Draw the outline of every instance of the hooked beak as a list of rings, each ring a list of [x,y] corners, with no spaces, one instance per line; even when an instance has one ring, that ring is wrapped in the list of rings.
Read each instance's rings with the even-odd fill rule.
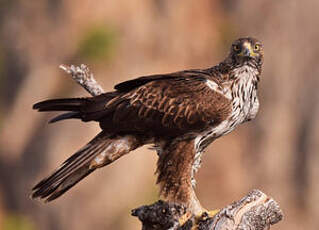
[[[252,48],[250,43],[247,42],[243,44],[243,47],[241,53],[238,55],[245,57],[251,57],[255,55],[255,54]]]

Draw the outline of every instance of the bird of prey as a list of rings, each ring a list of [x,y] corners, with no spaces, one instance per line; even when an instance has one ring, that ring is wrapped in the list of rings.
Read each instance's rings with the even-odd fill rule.
[[[248,37],[238,39],[232,43],[228,56],[217,65],[206,69],[194,69],[166,74],[160,74],[144,76],[115,85],[114,90],[94,97],[56,99],[46,100],[35,104],[33,108],[39,111],[66,111],[49,122],[54,122],[67,119],[79,119],[84,122],[93,121],[99,122],[102,131],[87,144],[69,158],[49,176],[38,183],[33,189],[31,197],[51,201],[59,197],[81,180],[97,169],[109,164],[135,149],[147,144],[153,144],[158,153],[157,171],[157,182],[160,187],[160,194],[166,201],[179,203],[185,205],[190,212],[197,215],[204,211],[197,198],[194,191],[195,182],[194,175],[200,166],[202,153],[209,144],[216,139],[230,132],[240,124],[250,120],[256,116],[259,106],[257,95],[257,87],[260,77],[263,60],[263,48],[261,42],[256,39]]]

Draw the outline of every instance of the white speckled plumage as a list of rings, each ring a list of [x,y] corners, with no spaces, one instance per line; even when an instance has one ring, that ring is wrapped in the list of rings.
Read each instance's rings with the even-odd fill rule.
[[[231,77],[235,79],[236,84],[232,84],[231,86],[227,85],[221,90],[215,82],[215,84],[209,83],[210,88],[226,95],[231,95],[232,105],[232,111],[227,119],[223,121],[218,125],[205,130],[198,135],[195,140],[195,149],[196,153],[194,162],[193,167],[192,178],[192,182],[193,186],[197,183],[193,177],[195,173],[200,166],[201,160],[201,155],[204,149],[213,141],[219,137],[227,134],[233,130],[239,125],[244,122],[253,119],[257,114],[259,107],[259,101],[257,95],[257,88],[256,86],[258,79],[259,72],[255,69],[247,65],[237,68],[235,68],[231,74]]]

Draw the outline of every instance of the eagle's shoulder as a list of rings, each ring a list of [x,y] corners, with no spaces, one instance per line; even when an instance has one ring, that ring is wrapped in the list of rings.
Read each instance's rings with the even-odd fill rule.
[[[143,76],[130,80],[122,82],[114,86],[115,90],[123,92],[127,92],[144,85],[151,82],[158,81],[169,80],[167,81],[174,80],[186,80],[201,81],[203,82],[209,79],[219,84],[222,79],[219,79],[218,74],[213,73],[215,72],[210,72],[209,69],[189,69],[191,70],[187,70],[170,73],[164,74],[159,74]]]

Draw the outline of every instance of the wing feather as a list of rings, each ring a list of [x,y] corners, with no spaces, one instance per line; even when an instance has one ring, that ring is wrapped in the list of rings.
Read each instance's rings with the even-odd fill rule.
[[[184,133],[188,131],[193,131],[200,130],[210,125],[213,120],[216,125],[221,121],[227,117],[231,111],[231,101],[221,93],[211,88],[206,84],[209,77],[201,72],[195,72],[187,71],[172,74],[168,76],[164,75],[158,75],[140,78],[119,84],[115,88],[119,90],[131,90],[122,94],[120,98],[121,102],[116,104],[113,115],[114,127],[121,129],[132,131],[148,131],[159,132]],[[217,80],[215,84],[219,84]],[[102,127],[106,125],[102,123]]]

